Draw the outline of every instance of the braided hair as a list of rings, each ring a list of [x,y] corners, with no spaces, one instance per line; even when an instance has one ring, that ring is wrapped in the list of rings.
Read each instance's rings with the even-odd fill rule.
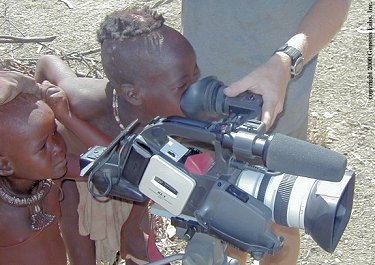
[[[103,44],[104,40],[117,40],[122,41],[125,39],[133,37],[138,36],[146,35],[159,28],[163,25],[165,20],[162,15],[152,10],[148,7],[144,7],[140,8],[130,8],[116,11],[106,16],[104,20],[101,24],[97,34],[98,43]]]

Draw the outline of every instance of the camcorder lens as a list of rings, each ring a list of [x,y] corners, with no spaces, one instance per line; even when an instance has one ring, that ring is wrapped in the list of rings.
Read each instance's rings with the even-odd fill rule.
[[[337,245],[342,235],[349,220],[351,212],[354,193],[354,174],[350,172],[346,173],[340,182],[332,182],[303,177],[295,176],[287,174],[274,175],[274,176],[252,171],[243,171],[238,179],[237,186],[265,204],[272,212],[273,218],[276,223],[286,226],[302,229],[314,239],[318,245],[328,252],[333,252]]]

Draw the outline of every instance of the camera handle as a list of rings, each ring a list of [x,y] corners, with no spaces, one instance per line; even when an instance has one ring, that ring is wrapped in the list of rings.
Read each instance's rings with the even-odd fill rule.
[[[238,261],[229,257],[225,253],[227,246],[227,244],[220,240],[214,237],[204,233],[196,233],[188,243],[185,249],[185,253],[183,257],[182,264],[185,265],[200,265],[204,264],[209,265],[239,265]]]
[[[163,259],[146,264],[147,265],[163,265],[176,260],[182,260],[182,265],[239,265],[239,262],[237,260],[227,256],[225,253],[226,247],[227,249],[227,244],[220,240],[214,237],[204,233],[195,233],[193,237],[189,240],[185,249],[185,253],[168,256]],[[177,234],[183,233],[182,228],[177,228]]]

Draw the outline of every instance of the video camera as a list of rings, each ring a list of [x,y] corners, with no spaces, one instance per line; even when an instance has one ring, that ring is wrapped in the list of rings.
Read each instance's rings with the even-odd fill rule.
[[[345,229],[351,214],[354,189],[354,173],[346,170],[347,159],[342,155],[317,145],[280,134],[266,134],[264,124],[259,120],[261,112],[262,100],[261,96],[247,92],[235,97],[226,97],[223,91],[225,86],[214,77],[207,77],[191,85],[183,94],[180,104],[182,110],[188,118],[176,116],[164,118],[157,117],[151,121],[137,134],[131,133],[137,121],[130,125],[107,147],[96,146],[81,155],[81,175],[88,177],[88,187],[93,196],[113,196],[133,201],[142,202],[149,198],[161,209],[168,212],[173,224],[177,227],[185,229],[185,238],[192,238],[196,232],[204,233],[215,237],[251,254],[256,259],[260,259],[266,254],[274,254],[283,246],[283,238],[277,236],[271,231],[270,226],[272,220],[279,224],[302,229],[313,238],[320,247],[329,252],[334,251]]]

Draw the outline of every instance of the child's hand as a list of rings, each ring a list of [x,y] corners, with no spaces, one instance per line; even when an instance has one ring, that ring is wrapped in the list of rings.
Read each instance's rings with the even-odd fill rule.
[[[43,81],[43,83],[39,85],[43,93],[43,97],[44,101],[48,104],[53,111],[57,120],[63,121],[63,120],[71,115],[69,105],[68,99],[64,91],[59,87],[47,81]]]

